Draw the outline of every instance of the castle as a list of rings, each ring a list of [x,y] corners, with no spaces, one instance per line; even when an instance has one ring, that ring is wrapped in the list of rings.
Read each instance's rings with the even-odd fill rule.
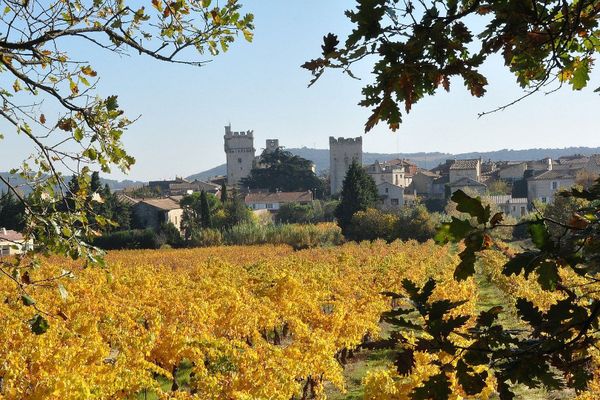
[[[329,137],[330,157],[330,184],[331,194],[336,194],[341,192],[344,178],[353,160],[357,161],[362,167],[362,137],[350,138],[346,139],[341,137],[337,139],[333,137]]]
[[[227,175],[227,184],[230,186],[239,186],[241,179],[248,177],[253,168],[262,168],[260,157],[255,156],[254,140],[253,131],[241,132],[232,132],[231,125],[225,126],[224,147],[226,155]],[[266,139],[265,153],[271,153],[280,148],[278,139]]]
[[[255,157],[255,150],[253,142],[253,131],[241,132],[232,132],[230,124],[225,126],[224,145],[224,149],[226,154],[227,174],[227,183],[231,186],[237,186],[241,180],[249,175],[254,165]]]

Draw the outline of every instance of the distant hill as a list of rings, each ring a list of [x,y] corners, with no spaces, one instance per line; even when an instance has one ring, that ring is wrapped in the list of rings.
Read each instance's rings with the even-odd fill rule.
[[[112,191],[124,189],[129,187],[142,186],[146,182],[128,180],[118,181],[109,179],[101,178],[102,185],[108,184]],[[0,176],[8,180],[13,184],[17,185],[21,185],[25,182],[21,178],[15,175],[12,175],[7,172],[0,172]],[[0,182],[0,193],[5,192],[7,189],[6,185],[2,182]],[[29,188],[25,186],[19,188],[26,194],[30,192]],[[69,181],[72,177],[69,176],[65,177],[66,181]]]
[[[587,147],[570,147],[562,149],[545,149],[541,148],[521,150],[513,150],[505,149],[489,152],[477,152],[454,154],[436,152],[428,153],[423,152],[417,153],[403,153],[397,154],[375,153],[363,153],[363,163],[370,164],[377,160],[384,161],[396,158],[403,158],[408,159],[416,163],[419,167],[429,169],[433,168],[448,159],[467,159],[480,157],[484,160],[501,161],[516,161],[539,160],[547,157],[556,158],[577,154],[588,155],[600,153],[600,147],[593,148]],[[317,173],[326,172],[329,168],[329,149],[315,149],[304,147],[300,148],[286,149],[294,154],[312,161],[316,165]],[[211,169],[190,176],[186,179],[194,179],[205,180],[218,175],[226,175],[226,165],[222,164]]]

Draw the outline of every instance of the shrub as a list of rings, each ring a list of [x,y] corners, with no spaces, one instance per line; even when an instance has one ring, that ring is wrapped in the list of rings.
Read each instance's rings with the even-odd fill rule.
[[[353,215],[346,237],[351,240],[360,241],[367,240],[372,241],[378,239],[383,239],[391,243],[395,238],[395,228],[399,220],[398,216],[372,208],[370,208],[365,211],[359,211]]]
[[[134,249],[158,249],[165,243],[161,239],[152,229],[145,229],[143,230],[136,230],[120,231],[104,235],[97,238],[93,241],[94,246],[107,250]]]

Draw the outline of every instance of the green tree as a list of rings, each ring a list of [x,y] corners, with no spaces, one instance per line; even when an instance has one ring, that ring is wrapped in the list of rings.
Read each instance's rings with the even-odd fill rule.
[[[253,221],[251,210],[246,205],[242,196],[238,195],[237,191],[234,189],[231,194],[230,198],[224,206],[224,217],[222,221],[222,228],[226,229],[230,229],[234,226],[244,224],[249,224]]]
[[[480,97],[485,94],[488,81],[482,70],[482,63],[499,55],[506,68],[515,75],[517,82],[525,91],[521,99],[543,89],[550,90],[567,84],[577,91],[583,89],[588,83],[595,56],[600,50],[598,23],[600,11],[597,0],[537,0],[523,1],[501,0],[435,0],[413,1],[383,0],[356,0],[357,8],[346,13],[354,28],[340,47],[339,38],[331,33],[324,37],[321,57],[304,63],[303,67],[311,71],[314,77],[312,84],[328,69],[340,69],[352,76],[352,65],[365,60],[373,62],[374,82],[363,87],[364,98],[359,104],[372,110],[364,127],[367,132],[382,120],[393,130],[398,129],[402,119],[401,103],[406,113],[410,112],[412,106],[426,96],[434,94],[440,89],[450,91],[452,79],[461,80],[473,96]]]
[[[314,222],[315,218],[315,210],[312,204],[286,203],[279,207],[276,218],[277,222],[287,224],[293,223],[297,223],[304,224]]]
[[[203,190],[202,192],[201,190],[200,200],[201,220],[201,224],[203,228],[211,228],[212,224],[211,223],[211,213],[208,201],[206,192]]]
[[[18,175],[33,191],[25,198],[12,183],[0,175],[0,180],[26,209],[25,237],[34,240],[39,251],[69,255],[74,258],[86,256],[89,262],[101,262],[100,254],[89,244],[94,234],[88,219],[91,168],[96,166],[105,173],[116,167],[126,173],[135,161],[123,148],[122,136],[131,122],[119,106],[116,95],[100,96],[96,94],[99,77],[92,65],[85,61],[93,50],[114,52],[118,55],[139,54],[161,61],[199,66],[203,65],[208,55],[215,56],[229,47],[240,34],[248,40],[252,39],[253,15],[242,13],[238,0],[230,0],[224,3],[184,0],[166,3],[160,0],[139,2],[107,1],[86,2],[62,0],[7,2],[0,17],[5,28],[0,43],[2,50],[0,66],[5,85],[0,91],[3,104],[1,116],[7,125],[14,127],[14,134],[30,141],[34,154],[28,151],[22,157],[28,159],[10,172]],[[19,276],[25,276],[26,268],[33,268],[38,262],[22,259],[20,266],[0,261],[2,279],[12,279],[22,294],[29,289]],[[74,172],[74,184],[71,191],[58,165]],[[96,223],[106,225],[105,217],[97,216]],[[201,56],[204,61],[198,61],[193,54]],[[38,313],[34,318],[45,319]]]
[[[375,182],[354,159],[344,179],[339,203],[336,209],[335,216],[344,236],[351,234],[349,228],[354,214],[359,211],[366,211],[369,207],[373,207],[378,202],[378,194]]]
[[[252,169],[248,177],[242,179],[241,185],[252,189],[266,189],[273,193],[278,190],[287,192],[298,191],[305,191],[310,190],[314,192],[316,197],[322,197],[324,190],[323,182],[316,175],[312,169],[312,162],[282,149],[276,149],[275,151],[269,152],[265,151],[261,156],[260,162],[260,166]]]
[[[220,200],[222,204],[225,204],[227,202],[228,198],[227,188],[225,184],[226,183],[222,183],[220,193]]]
[[[25,209],[23,204],[10,192],[0,193],[0,228],[4,228],[14,230],[19,232],[24,229],[25,219]]]

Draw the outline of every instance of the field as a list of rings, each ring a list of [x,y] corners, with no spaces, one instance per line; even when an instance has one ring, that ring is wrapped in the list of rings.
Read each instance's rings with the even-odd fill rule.
[[[434,357],[419,353],[414,373],[406,378],[399,377],[395,371],[389,351],[368,352],[359,348],[362,344],[389,333],[387,326],[380,324],[380,313],[390,309],[390,299],[382,295],[381,291],[401,291],[401,280],[408,278],[420,285],[431,275],[440,281],[432,297],[469,301],[452,311],[474,316],[494,294],[488,290],[482,291],[473,279],[457,283],[451,277],[458,259],[453,249],[432,244],[375,242],[296,251],[287,246],[266,246],[222,247],[188,250],[133,251],[113,252],[107,255],[107,268],[83,268],[76,263],[62,259],[51,259],[31,277],[36,281],[71,269],[75,277],[62,280],[66,292],[59,293],[55,285],[35,289],[32,296],[38,308],[47,313],[51,326],[44,335],[32,335],[28,322],[36,311],[22,304],[15,288],[3,283],[0,287],[0,319],[0,399],[20,399],[277,399],[344,398],[403,399],[417,386],[437,371]],[[488,265],[500,265],[499,254],[488,256]],[[453,379],[453,390],[460,396],[461,390]],[[485,276],[495,273],[491,266]]]

